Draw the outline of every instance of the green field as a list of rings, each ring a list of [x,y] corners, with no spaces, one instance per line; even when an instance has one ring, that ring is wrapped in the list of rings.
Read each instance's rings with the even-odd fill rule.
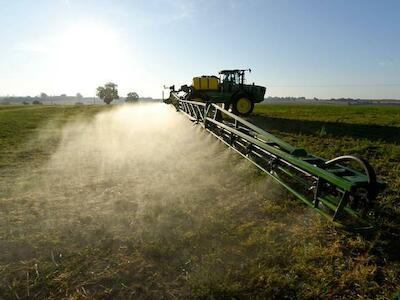
[[[400,107],[382,107],[293,105],[257,105],[251,121],[289,142],[322,157],[331,158],[345,154],[359,154],[369,159],[381,180],[387,182],[387,188],[377,201],[383,213],[382,229],[368,237],[341,231],[297,200],[248,163],[165,105],[149,104],[146,108],[134,107],[128,109],[102,106],[0,106],[0,299],[62,298],[185,299],[189,298],[232,299],[254,298],[265,299],[390,299],[400,288],[399,190],[400,186]]]

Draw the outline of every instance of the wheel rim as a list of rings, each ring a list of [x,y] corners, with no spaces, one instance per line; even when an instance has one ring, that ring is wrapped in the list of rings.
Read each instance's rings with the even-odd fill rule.
[[[251,109],[251,102],[248,98],[244,98],[244,97],[238,100],[236,104],[237,111],[241,114],[247,114]]]

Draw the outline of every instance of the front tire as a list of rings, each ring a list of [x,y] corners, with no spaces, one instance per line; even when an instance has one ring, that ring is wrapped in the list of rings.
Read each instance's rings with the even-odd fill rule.
[[[236,115],[244,116],[248,115],[252,112],[254,108],[254,104],[249,97],[243,95],[238,97],[237,97],[235,101],[233,101],[232,105],[232,109],[233,113],[238,114]]]

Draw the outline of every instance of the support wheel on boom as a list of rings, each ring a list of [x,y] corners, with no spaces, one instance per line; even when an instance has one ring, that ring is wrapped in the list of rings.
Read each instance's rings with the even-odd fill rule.
[[[248,115],[252,112],[254,108],[254,104],[248,96],[244,95],[241,95],[237,97],[236,98],[232,103],[232,112],[238,115],[244,116]]]

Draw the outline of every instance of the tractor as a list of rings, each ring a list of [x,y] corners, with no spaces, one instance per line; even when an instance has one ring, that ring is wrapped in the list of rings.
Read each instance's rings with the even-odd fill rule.
[[[234,70],[223,70],[219,72],[220,78],[213,76],[209,76],[193,77],[193,84],[190,86],[185,85],[179,90],[185,92],[185,100],[201,102],[221,103],[226,110],[230,110],[235,114],[244,116],[249,114],[253,111],[255,103],[263,102],[266,89],[265,87],[252,84],[245,84],[245,71],[251,72],[251,69],[245,70],[236,69]]]

